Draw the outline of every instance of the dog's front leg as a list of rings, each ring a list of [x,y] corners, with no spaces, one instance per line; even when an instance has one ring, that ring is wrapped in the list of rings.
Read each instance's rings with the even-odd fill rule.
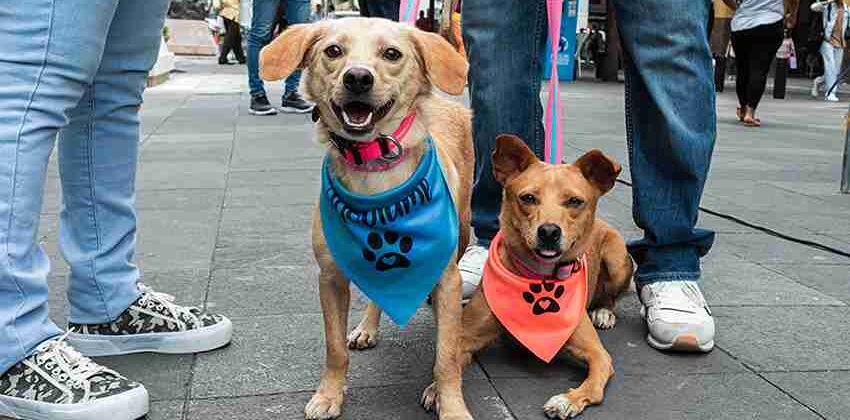
[[[347,371],[349,363],[349,355],[346,343],[346,332],[350,302],[350,295],[349,282],[338,270],[322,268],[320,276],[320,299],[324,317],[326,344],[326,362],[319,387],[305,408],[305,417],[309,420],[325,420],[340,417]]]
[[[588,368],[588,376],[580,386],[565,393],[553,396],[544,406],[544,411],[548,417],[562,419],[574,417],[580,413],[589,405],[594,405],[602,402],[605,388],[609,380],[614,374],[612,359],[600,340],[598,334],[587,313],[583,311],[582,316],[578,326],[565,346],[565,350],[578,360],[586,363]]]
[[[462,337],[461,324],[462,319],[461,294],[462,289],[460,273],[455,263],[450,263],[433,293],[433,305],[437,326],[437,342],[436,357],[433,371],[439,398],[439,420],[472,420],[464,401],[461,386],[461,378],[462,366],[459,359],[460,348],[459,343]]]

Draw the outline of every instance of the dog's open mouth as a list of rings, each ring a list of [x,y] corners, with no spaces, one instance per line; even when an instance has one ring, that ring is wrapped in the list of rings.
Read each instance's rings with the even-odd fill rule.
[[[537,256],[543,259],[548,260],[558,258],[561,256],[562,252],[560,249],[553,249],[543,248],[538,247],[534,251]]]
[[[343,128],[347,131],[354,134],[363,134],[372,130],[375,124],[383,118],[387,114],[394,104],[394,100],[390,100],[379,107],[375,107],[367,103],[359,101],[350,101],[340,106],[334,102],[331,103],[333,110],[337,117],[343,124]]]

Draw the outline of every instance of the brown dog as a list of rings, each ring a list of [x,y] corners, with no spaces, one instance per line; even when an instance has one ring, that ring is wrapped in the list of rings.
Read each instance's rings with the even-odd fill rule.
[[[618,163],[597,150],[586,153],[573,164],[551,165],[541,162],[518,137],[507,135],[497,137],[497,147],[492,157],[495,177],[504,187],[500,219],[501,237],[497,252],[502,266],[509,272],[525,277],[531,267],[539,267],[549,261],[549,270],[565,262],[585,261],[587,266],[587,310],[580,310],[575,329],[562,349],[588,365],[588,376],[579,388],[552,397],[543,407],[547,416],[562,419],[580,414],[588,404],[600,404],[607,383],[614,373],[611,358],[603,346],[594,327],[611,328],[615,325],[614,307],[616,298],[629,287],[633,270],[633,263],[626,250],[624,239],[617,231],[595,216],[598,199],[612,188],[621,168]],[[461,342],[461,362],[464,367],[471,361],[472,355],[496,339],[506,329],[492,311],[485,296],[486,283],[475,294],[463,312],[463,338]],[[434,401],[441,391],[432,385],[423,392],[422,403],[426,409],[441,408],[441,401]],[[525,298],[531,310],[532,295],[525,292]],[[535,314],[552,308],[550,299],[548,308],[545,304]],[[521,297],[516,304],[525,305]]]
[[[406,117],[415,112],[415,119],[406,135],[399,140],[405,152],[399,164],[377,171],[359,170],[344,160],[343,149],[327,147],[332,172],[346,189],[362,195],[373,195],[389,190],[410,178],[425,153],[425,138],[430,135],[459,219],[459,242],[454,254],[458,259],[469,239],[470,199],[474,162],[469,111],[459,104],[440,98],[433,93],[432,85],[454,96],[463,92],[466,81],[467,62],[448,43],[439,36],[384,19],[349,18],[291,27],[261,52],[261,76],[266,80],[279,80],[298,68],[306,69],[301,89],[318,105],[314,114],[319,141],[325,145],[353,144],[377,141],[379,134],[393,133]],[[376,345],[380,309],[370,304],[362,321],[346,341],[350,294],[349,282],[329,251],[318,209],[313,218],[313,249],[320,268],[320,297],[324,318],[327,349],[326,364],[319,387],[304,410],[307,419],[329,419],[340,416],[350,348],[362,349]],[[437,326],[437,349],[433,373],[441,395],[442,419],[470,419],[460,389],[460,366],[457,359],[461,320],[461,281],[455,258],[448,263],[432,294]]]

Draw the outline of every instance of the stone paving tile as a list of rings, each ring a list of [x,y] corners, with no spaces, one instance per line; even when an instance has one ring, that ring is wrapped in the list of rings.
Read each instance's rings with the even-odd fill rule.
[[[192,395],[199,398],[252,395],[312,390],[317,387],[324,357],[324,343],[321,330],[322,317],[319,313],[233,319],[236,333],[233,342],[229,347],[216,352],[199,355],[195,371]],[[353,352],[351,357],[348,387],[353,388],[414,382],[426,385],[431,380],[434,348],[432,327],[426,321],[411,325],[406,333],[395,331],[385,323],[383,327],[384,338],[375,349],[363,352]],[[474,367],[466,371],[465,379],[485,379],[481,370]]]
[[[149,210],[139,214],[138,223],[138,247],[136,258],[138,265],[144,269],[167,270],[186,268],[208,268],[215,243],[216,231],[215,227],[218,221],[219,211],[216,207],[203,210],[167,210],[159,211]]]
[[[313,185],[318,186],[320,183],[320,168],[316,168],[312,170],[270,170],[248,171],[231,171],[228,182],[228,187],[232,189],[243,188],[257,188],[281,186],[300,186]]]
[[[179,189],[216,188],[222,189],[225,187],[226,175],[226,168],[224,163],[216,162],[195,162],[191,161],[175,162],[150,162],[140,166],[137,175],[137,190],[142,191],[150,189],[168,190]]]
[[[763,374],[767,379],[804,404],[810,407],[827,419],[839,420],[846,419],[850,409],[850,375],[846,369],[842,371],[808,372],[769,373]]]
[[[775,265],[765,265],[768,269],[774,270],[799,282],[821,292],[841,300],[846,304],[850,304],[850,268],[840,265],[807,265],[777,264]]]
[[[714,310],[720,347],[738,360],[759,371],[792,371],[846,369],[850,364],[850,355],[843,344],[850,335],[850,325],[846,321],[850,315],[850,308],[844,307],[719,307]]]
[[[702,265],[703,271],[702,283],[706,298],[712,307],[725,306],[790,306],[811,305],[844,306],[843,302],[800,283],[769,269],[737,257],[732,258],[710,259],[704,260]]]
[[[182,420],[183,418],[184,401],[180,400],[174,401],[157,401],[151,403],[149,414],[144,418],[147,420]]]
[[[209,302],[215,302],[217,310],[234,317],[264,316],[303,313],[321,313],[318,292],[318,266],[287,266],[273,267],[265,266],[251,266],[233,269],[221,269],[214,271],[209,288]]]
[[[141,353],[116,357],[97,357],[95,361],[120,373],[128,378],[143,384],[149,392],[151,401],[170,400],[185,397],[188,391],[192,367],[193,355],[166,355]]]
[[[139,191],[137,194],[137,200],[136,209],[143,213],[147,210],[182,210],[186,211],[190,210],[203,212],[212,209],[219,208],[222,202],[224,191],[220,189],[201,188],[199,189],[146,190]]]
[[[263,187],[252,187],[230,188],[228,190],[225,205],[228,209],[243,207],[251,208],[251,212],[259,209],[266,209],[274,207],[288,207],[302,205],[307,205],[312,206],[317,202],[321,189],[318,183],[305,182],[301,185],[282,185]]]
[[[215,251],[214,268],[234,268],[252,266],[306,266],[315,264],[311,242],[308,234],[300,232],[293,232],[287,234],[275,235],[271,238],[257,237],[252,238],[220,236]]]
[[[596,419],[695,419],[716,420],[720,419],[737,420],[744,418],[782,420],[815,419],[819,417],[763,380],[750,373],[707,375],[686,375],[677,373],[672,369],[666,369],[664,373],[655,375],[624,375],[613,378],[606,390],[605,399],[602,405],[587,408],[580,418],[589,420]],[[571,378],[506,379],[496,378],[494,384],[516,418],[526,420],[547,419],[542,410],[543,404],[552,396],[577,386],[580,382]]]
[[[225,208],[222,215],[220,228],[222,237],[245,239],[281,239],[286,236],[297,235],[309,240],[314,206],[311,202],[286,206],[262,207],[231,207]]]
[[[353,388],[347,391],[341,420],[400,420],[431,420],[435,418],[432,414],[424,411],[418,403],[424,385],[420,383],[402,383],[385,386]],[[311,397],[312,392],[299,392],[282,394],[231,399],[193,400],[190,406],[188,420],[229,420],[239,418],[258,420],[302,419],[304,407]],[[510,420],[514,419],[489,382],[482,380],[464,381],[464,391],[468,407],[474,418],[492,420]]]
[[[850,265],[850,258],[845,257],[798,244],[782,240],[766,234],[756,234],[752,235],[730,235],[722,237],[723,245],[734,254],[754,262],[768,264],[825,264]]]

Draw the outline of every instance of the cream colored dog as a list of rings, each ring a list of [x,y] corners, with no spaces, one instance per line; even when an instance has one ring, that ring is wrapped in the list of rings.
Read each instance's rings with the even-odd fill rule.
[[[401,184],[412,175],[424,153],[426,136],[431,136],[460,221],[457,259],[465,248],[469,238],[470,198],[474,164],[469,111],[462,106],[434,95],[433,86],[454,96],[462,93],[466,82],[467,62],[440,36],[384,19],[347,18],[291,27],[261,52],[261,77],[266,80],[280,80],[299,68],[306,70],[301,89],[317,104],[314,115],[318,137],[322,144],[339,146],[339,142],[370,142],[379,135],[393,132],[413,110],[416,116],[409,132],[400,141],[406,153],[399,164],[380,171],[358,170],[343,160],[341,149],[328,147],[332,171],[346,188],[359,194],[370,195],[381,193]],[[319,387],[304,410],[307,419],[330,419],[340,416],[350,348],[361,349],[376,345],[380,309],[370,304],[361,322],[346,339],[350,295],[348,279],[343,276],[328,249],[317,209],[313,221],[313,247],[320,270],[320,298],[324,316],[327,351],[326,364]],[[436,359],[433,372],[439,389],[440,419],[471,419],[460,391],[461,371],[458,355],[461,319],[461,280],[455,259],[446,268],[432,294],[437,326]]]

